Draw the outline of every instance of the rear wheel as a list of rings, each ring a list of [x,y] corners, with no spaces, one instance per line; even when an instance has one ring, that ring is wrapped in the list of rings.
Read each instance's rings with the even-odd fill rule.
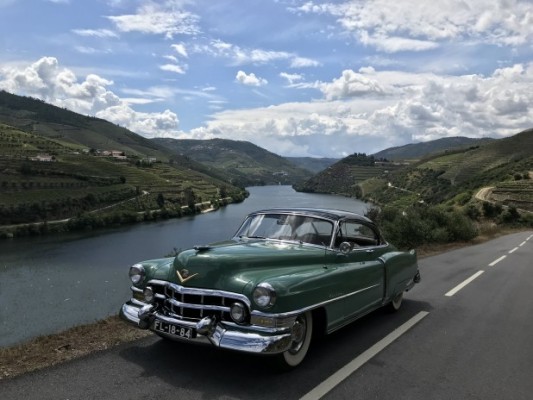
[[[403,292],[398,293],[388,305],[388,307],[389,311],[394,312],[398,311],[400,308],[402,303],[403,297]]]
[[[298,316],[292,329],[292,340],[291,347],[286,351],[276,356],[279,365],[284,369],[290,369],[299,365],[304,359],[308,351],[310,345],[313,329],[313,321],[311,312],[307,312]]]

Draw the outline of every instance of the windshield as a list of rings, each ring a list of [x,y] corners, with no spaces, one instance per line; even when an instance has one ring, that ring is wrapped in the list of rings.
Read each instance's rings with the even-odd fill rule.
[[[286,240],[298,241],[304,243],[328,246],[330,243],[333,230],[333,223],[327,220],[306,216],[282,214],[259,214],[247,218],[235,236],[241,237],[267,239]]]

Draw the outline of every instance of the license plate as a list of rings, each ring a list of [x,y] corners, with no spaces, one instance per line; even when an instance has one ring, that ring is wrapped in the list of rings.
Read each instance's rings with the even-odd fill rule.
[[[187,339],[191,339],[196,337],[196,332],[194,329],[187,327],[172,324],[156,319],[154,323],[153,329],[156,331],[168,334]]]

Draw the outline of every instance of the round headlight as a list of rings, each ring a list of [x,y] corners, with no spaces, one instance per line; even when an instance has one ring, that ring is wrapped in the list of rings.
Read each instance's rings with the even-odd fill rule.
[[[138,284],[142,282],[145,276],[145,272],[144,267],[140,264],[134,264],[134,265],[130,267],[129,274],[129,276],[133,284]]]
[[[144,295],[145,302],[150,303],[154,300],[154,294],[153,289],[149,286],[145,288],[143,293]]]
[[[266,283],[261,283],[253,290],[253,299],[255,303],[259,306],[264,308],[273,306],[275,302],[276,298],[276,294],[274,288],[270,284]]]
[[[241,303],[236,302],[231,305],[230,312],[231,317],[235,322],[240,323],[244,322],[246,318],[247,315],[245,306]]]

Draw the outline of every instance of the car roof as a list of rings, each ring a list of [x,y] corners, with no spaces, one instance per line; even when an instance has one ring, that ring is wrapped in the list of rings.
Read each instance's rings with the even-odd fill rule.
[[[260,214],[287,214],[304,215],[314,217],[324,218],[336,221],[344,219],[354,219],[370,223],[372,223],[372,221],[366,217],[356,213],[348,211],[334,209],[318,208],[272,208],[270,209],[266,209],[253,212],[249,214],[250,216]]]

